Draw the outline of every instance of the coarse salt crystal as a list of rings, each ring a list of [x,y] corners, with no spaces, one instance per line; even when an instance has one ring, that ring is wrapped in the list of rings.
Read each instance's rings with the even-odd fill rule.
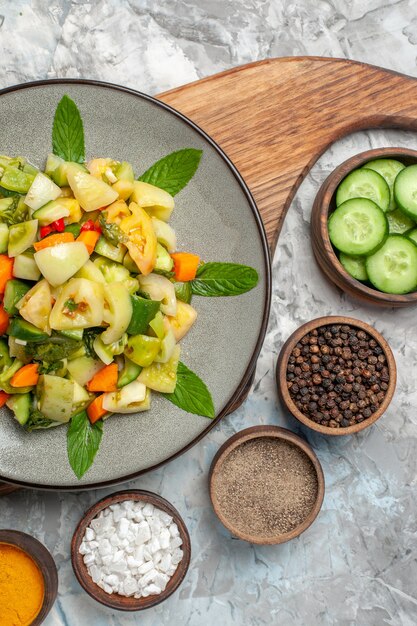
[[[165,589],[183,556],[183,552],[180,548],[182,542],[178,527],[173,521],[172,516],[148,503],[127,500],[107,507],[92,521],[86,531],[79,549],[92,580],[108,594],[117,593],[123,596],[139,598],[159,594]]]

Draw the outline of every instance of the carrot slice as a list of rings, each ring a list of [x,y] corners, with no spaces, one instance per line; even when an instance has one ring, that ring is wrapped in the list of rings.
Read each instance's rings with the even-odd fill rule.
[[[5,405],[5,404],[10,396],[10,395],[5,392],[1,390],[0,391],[0,408]]]
[[[97,372],[87,384],[88,391],[93,392],[109,392],[117,390],[118,368],[116,363],[112,363],[102,368],[102,369]]]
[[[92,230],[83,230],[80,234],[75,241],[84,243],[90,255],[91,255],[100,236],[99,232]]]
[[[9,257],[6,255],[0,255],[0,294],[4,294],[6,284],[8,280],[12,278],[13,274],[13,267],[14,259]]]
[[[107,411],[103,407],[103,399],[104,393],[95,398],[87,408],[86,411],[91,424],[93,424],[107,414]]]
[[[0,304],[0,335],[4,335],[6,332],[8,326],[9,320],[9,316],[5,310],[2,304]]]
[[[170,254],[174,261],[174,267],[175,277],[178,281],[185,282],[192,280],[195,278],[198,267],[200,261],[200,257],[191,253],[181,252]]]
[[[54,246],[61,243],[67,243],[74,242],[74,235],[69,232],[64,232],[48,236],[41,240],[33,244],[36,251],[38,251],[50,247]]]
[[[17,371],[10,380],[10,384],[15,387],[19,387],[34,386],[37,384],[39,377],[38,369],[40,365],[33,363],[24,366]]]

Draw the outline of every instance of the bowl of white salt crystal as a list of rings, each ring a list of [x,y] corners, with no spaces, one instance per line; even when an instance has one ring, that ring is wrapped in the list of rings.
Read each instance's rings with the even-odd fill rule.
[[[113,609],[125,611],[137,611],[154,606],[164,600],[176,590],[184,579],[189,566],[191,549],[188,531],[178,511],[166,500],[157,494],[141,490],[120,491],[102,499],[87,511],[77,526],[72,539],[71,556],[74,572],[83,589],[97,601]]]

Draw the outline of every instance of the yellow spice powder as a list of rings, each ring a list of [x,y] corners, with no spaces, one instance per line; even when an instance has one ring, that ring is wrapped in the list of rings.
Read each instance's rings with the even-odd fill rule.
[[[0,542],[0,626],[29,626],[40,612],[44,597],[44,581],[43,576],[38,566],[28,554],[16,546]]]

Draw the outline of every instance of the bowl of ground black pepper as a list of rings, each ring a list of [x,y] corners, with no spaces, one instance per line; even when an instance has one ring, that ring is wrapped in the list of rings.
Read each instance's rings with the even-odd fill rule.
[[[324,476],[319,460],[307,442],[287,429],[273,426],[256,426],[241,430],[224,443],[213,459],[209,475],[209,491],[214,510],[223,525],[236,537],[251,543],[266,545],[284,543],[298,536],[311,525],[319,513],[324,495]]]
[[[388,344],[379,332],[365,322],[347,317],[329,316],[313,320],[297,329],[285,343],[279,355],[276,372],[277,385],[280,399],[293,416],[310,428],[326,435],[346,435],[356,433],[375,423],[384,413],[392,400],[396,383],[396,366],[394,357]]]

